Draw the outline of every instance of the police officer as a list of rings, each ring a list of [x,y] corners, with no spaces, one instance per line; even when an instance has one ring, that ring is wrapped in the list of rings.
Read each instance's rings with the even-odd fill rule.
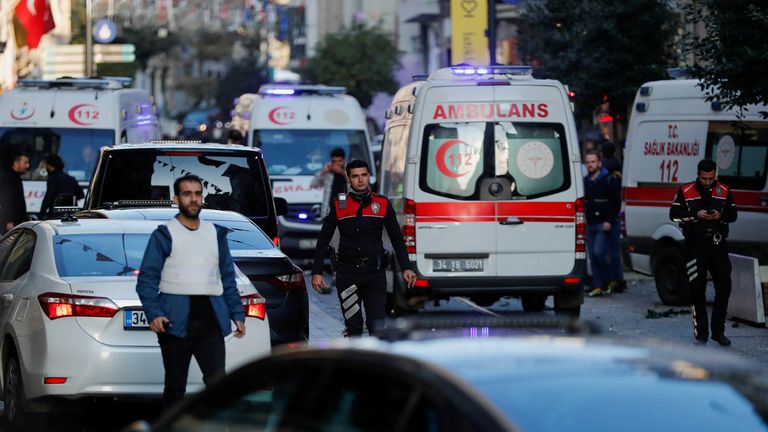
[[[345,166],[351,189],[349,195],[339,194],[333,201],[321,230],[315,251],[312,272],[312,287],[320,293],[327,285],[323,276],[323,262],[328,245],[337,227],[340,235],[338,268],[336,274],[336,287],[346,326],[345,336],[358,336],[363,334],[363,318],[361,306],[365,308],[365,323],[369,334],[376,334],[378,323],[385,319],[386,279],[384,269],[386,263],[382,237],[382,228],[386,230],[409,288],[413,286],[417,278],[411,267],[400,228],[393,208],[386,197],[372,193],[369,182],[370,171],[368,164],[361,160],[354,160]]]
[[[705,291],[706,293],[707,271],[711,273],[715,290],[715,297],[712,314],[711,331],[712,340],[726,347],[732,343],[724,334],[728,302],[731,291],[731,267],[726,244],[728,225],[737,219],[737,211],[729,187],[716,180],[716,163],[709,159],[704,159],[697,164],[697,181],[681,186],[670,209],[670,218],[674,221],[680,222],[685,237],[687,270],[690,284],[694,323],[694,335],[696,344],[706,344],[709,333]]]

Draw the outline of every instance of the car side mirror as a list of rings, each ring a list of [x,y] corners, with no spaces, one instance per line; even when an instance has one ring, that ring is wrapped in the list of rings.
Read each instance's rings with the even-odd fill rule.
[[[288,204],[286,199],[281,197],[274,197],[274,201],[276,213],[277,216],[282,216],[287,214],[288,212]]]

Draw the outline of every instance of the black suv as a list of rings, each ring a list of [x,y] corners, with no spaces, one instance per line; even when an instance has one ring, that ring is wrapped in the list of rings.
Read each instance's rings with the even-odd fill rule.
[[[102,148],[97,166],[92,177],[84,210],[150,206],[154,203],[171,200],[173,193],[173,183],[176,178],[189,174],[197,175],[203,180],[204,208],[235,211],[246,216],[259,226],[273,241],[278,242],[277,215],[287,212],[287,202],[282,198],[273,198],[269,179],[262,155],[260,150],[240,145],[188,143],[155,142],[144,144],[125,144]]]

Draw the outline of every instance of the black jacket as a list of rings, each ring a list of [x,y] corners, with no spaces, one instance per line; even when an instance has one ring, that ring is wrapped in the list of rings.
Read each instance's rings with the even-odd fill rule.
[[[597,178],[593,180],[590,173],[584,178],[586,209],[586,221],[588,224],[605,223],[603,222],[615,223],[619,213],[621,204],[621,187],[620,180],[616,178],[604,168],[601,168]]]
[[[0,174],[0,232],[5,233],[6,223],[12,222],[14,226],[19,224],[27,220],[26,213],[26,205],[23,188],[23,184],[19,174],[12,170],[3,170]]]
[[[696,181],[684,185],[679,188],[674,201],[670,209],[670,219],[679,222],[683,230],[683,234],[687,242],[695,246],[702,247],[713,245],[712,237],[717,232],[725,239],[728,234],[728,224],[737,220],[737,210],[729,187],[719,182],[715,182],[711,188],[706,188]],[[701,210],[716,210],[721,213],[720,221],[712,220],[702,220],[697,218],[697,213]],[[684,221],[691,218],[694,220]]]
[[[402,233],[393,208],[386,197],[372,193],[361,200],[353,194],[348,194],[345,209],[339,203],[338,198],[334,198],[328,215],[325,219],[317,242],[312,269],[312,274],[323,274],[323,262],[326,256],[326,250],[337,227],[340,233],[339,254],[343,262],[346,257],[373,258],[382,256],[384,252],[382,235],[385,228],[401,268],[403,270],[411,268]]]
[[[45,219],[53,216],[53,210],[56,197],[60,194],[73,194],[79,200],[84,198],[84,194],[76,179],[60,170],[56,170],[48,175],[46,192],[42,204],[40,212],[40,218]]]

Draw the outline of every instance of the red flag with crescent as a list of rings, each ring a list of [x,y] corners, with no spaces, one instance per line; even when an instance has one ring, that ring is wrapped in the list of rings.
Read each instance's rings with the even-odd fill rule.
[[[48,0],[21,0],[15,8],[16,17],[24,28],[26,33],[26,43],[31,50],[37,48],[43,35],[55,28],[55,25],[51,10],[50,5]]]

